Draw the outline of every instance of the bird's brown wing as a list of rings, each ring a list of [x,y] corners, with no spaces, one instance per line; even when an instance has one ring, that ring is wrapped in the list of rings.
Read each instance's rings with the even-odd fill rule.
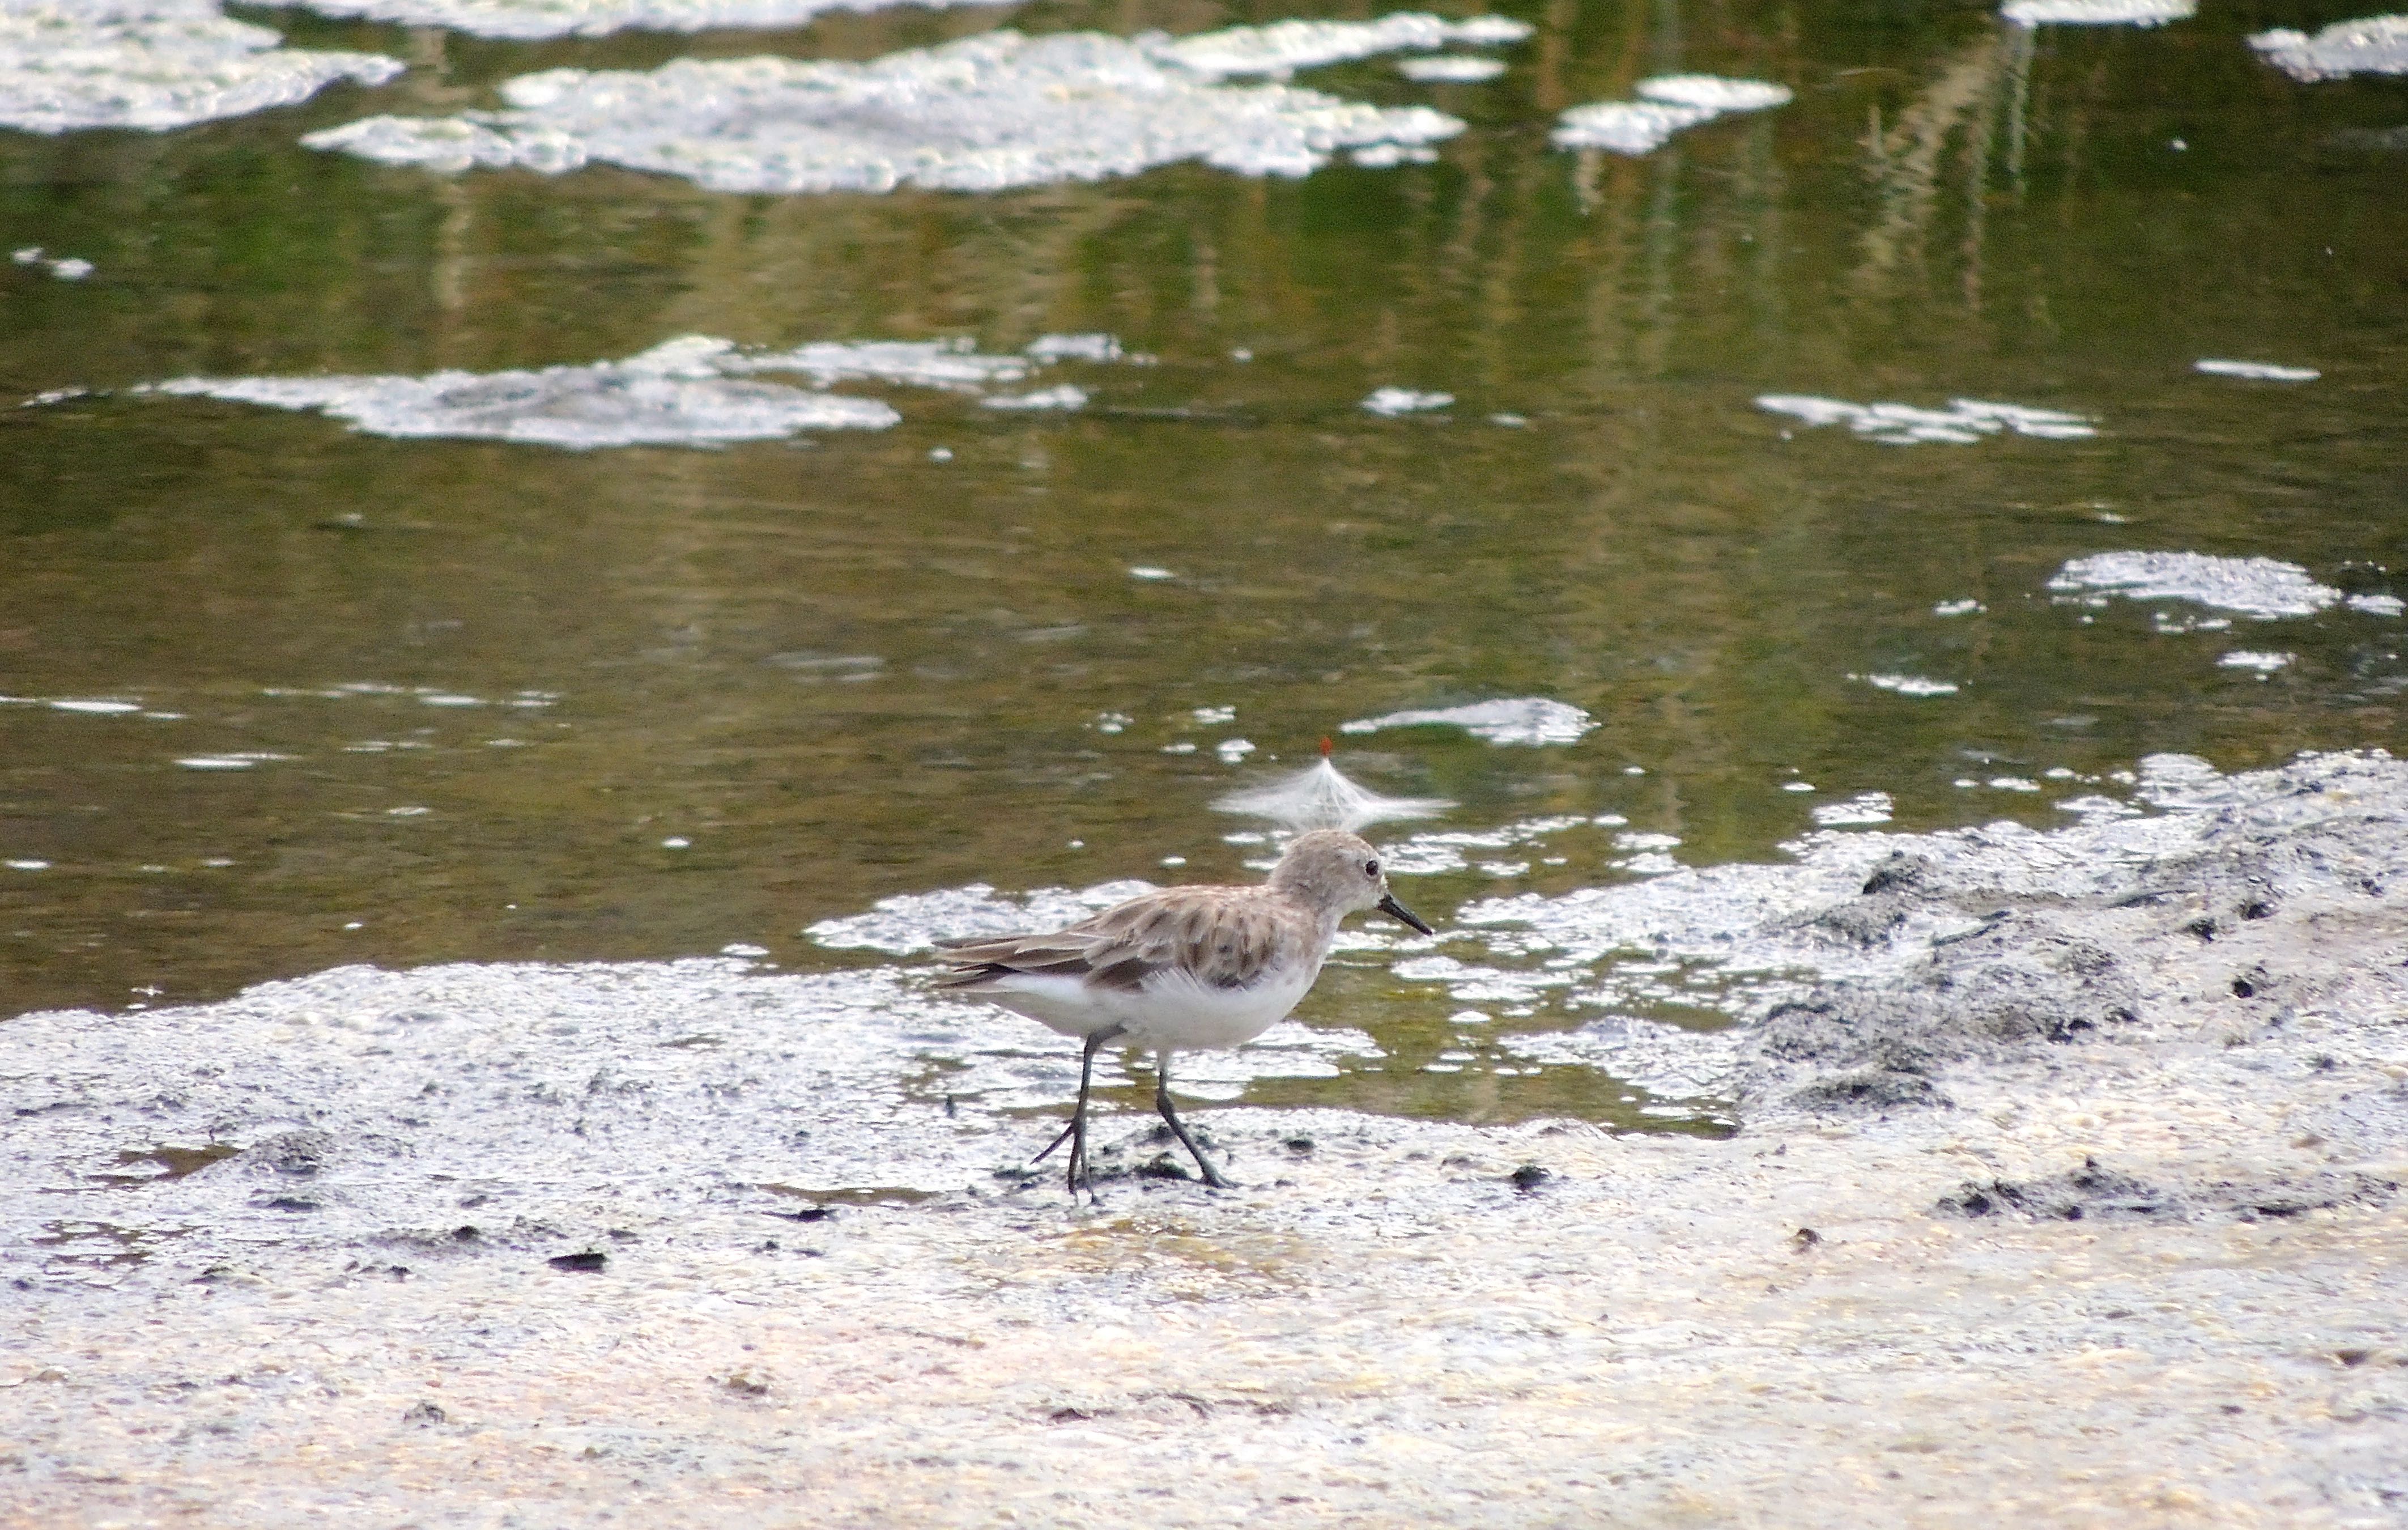
[[[1297,938],[1273,908],[1257,899],[1231,900],[1225,889],[1198,887],[1168,890],[1140,896],[1054,933],[939,941],[954,967],[938,979],[939,987],[972,988],[1011,973],[1075,977],[1100,986],[1134,991],[1165,968],[1182,965],[1212,987],[1248,987]]]

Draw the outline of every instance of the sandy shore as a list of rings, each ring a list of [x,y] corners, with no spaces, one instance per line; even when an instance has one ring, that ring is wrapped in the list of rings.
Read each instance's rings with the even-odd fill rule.
[[[929,997],[893,969],[800,979],[717,961],[639,967],[345,969],[191,1010],[25,1016],[0,1026],[9,1323],[0,1339],[0,1518],[12,1524],[2404,1524],[2408,1498],[2408,767],[2379,756],[2321,756],[2248,777],[2161,765],[2150,812],[2043,833],[1855,836],[1828,900],[1741,934],[1830,952],[1829,976],[1747,1028],[1733,1082],[1747,1125],[1729,1140],[1610,1136],[1573,1122],[1499,1130],[1249,1108],[1201,1112],[1244,1189],[1118,1177],[1093,1210],[992,1172],[1028,1146],[1030,1124],[996,1102],[945,1108],[945,1070],[1042,1042]]]

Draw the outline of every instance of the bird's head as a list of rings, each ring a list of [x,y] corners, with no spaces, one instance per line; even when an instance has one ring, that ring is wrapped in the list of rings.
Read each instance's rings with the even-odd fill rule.
[[[1397,900],[1388,888],[1384,856],[1360,836],[1343,831],[1324,829],[1304,833],[1292,841],[1269,878],[1271,886],[1317,908],[1340,913],[1376,908],[1426,936],[1435,932]]]

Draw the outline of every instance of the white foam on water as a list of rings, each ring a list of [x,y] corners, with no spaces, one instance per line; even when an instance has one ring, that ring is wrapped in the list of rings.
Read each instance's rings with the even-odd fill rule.
[[[1633,88],[1640,101],[1595,103],[1564,110],[1550,138],[1560,149],[1600,149],[1633,157],[1652,152],[1679,132],[1730,113],[1762,110],[1786,104],[1795,94],[1788,88],[1770,82],[1703,75],[1657,76],[1641,81]]]
[[[2080,797],[2061,800],[2054,805],[2059,810],[2084,817],[2138,817],[2145,810],[2127,801],[2100,794],[2090,794]]]
[[[1858,895],[1872,867],[1896,853],[1942,861],[1971,884],[1996,886],[2002,894],[2081,898],[2105,880],[2194,848],[2219,828],[2218,816],[2237,808],[2268,823],[2309,822],[2329,810],[2330,798],[2294,798],[2279,789],[2277,772],[2229,778],[2191,756],[2159,755],[2142,761],[2133,795],[2158,814],[2109,796],[2078,797],[2057,805],[2082,822],[2044,835],[2014,822],[1921,835],[1825,827],[1784,846],[1787,864],[1672,867],[1645,882],[1585,888],[1557,896],[1531,894],[1473,901],[1457,911],[1449,929],[1461,970],[1498,985],[1541,981],[1570,1006],[1626,1011],[1677,1005],[1751,1020],[1823,979],[1888,977],[1928,958],[1934,941],[1981,928],[1978,916],[1941,907],[1924,908],[1874,943],[1820,927],[1806,916]],[[1691,1055],[1703,1069],[1695,1093],[1727,1094],[1729,1060],[1695,1033],[1648,1034]],[[1958,784],[2028,794],[2039,784],[2020,777]],[[1466,936],[1486,948],[1481,964],[1460,953]],[[1515,1048],[1553,1045],[1517,1037]],[[1603,1063],[1616,1076],[1631,1076],[1620,1064]]]
[[[80,281],[90,277],[97,269],[92,262],[79,257],[51,258],[40,246],[16,250],[11,256],[14,265],[45,267],[57,280]]]
[[[1230,86],[1220,79],[1239,64],[1203,44],[1248,54],[1221,33],[1178,40],[1075,33],[1032,38],[1001,30],[863,63],[782,59],[678,60],[650,72],[556,70],[509,79],[500,89],[509,109],[439,118],[374,117],[304,137],[306,146],[452,174],[480,164],[559,174],[596,162],[685,178],[711,190],[734,193],[886,193],[902,186],[971,192],[1112,179],[1190,159],[1240,175],[1303,177],[1342,151],[1382,145],[1423,146],[1461,133],[1461,121],[1422,107],[1380,107],[1283,85]]]
[[[1845,677],[1899,695],[1920,698],[1956,694],[1959,689],[1956,683],[1900,674],[1851,672]]]
[[[2398,617],[2408,610],[2408,602],[2400,597],[2385,593],[2347,595],[2345,603],[2349,608],[2369,614],[2386,617]]]
[[[1526,23],[1501,17],[1476,17],[1457,23],[1426,13],[1401,12],[1369,21],[1289,20],[1260,26],[1239,26],[1173,40],[1161,38],[1151,43],[1154,55],[1200,76],[1215,79],[1247,76],[1283,78],[1296,70],[1356,60],[1402,50],[1432,50],[1452,45],[1489,46],[1517,43],[1534,30]]]
[[[1446,708],[1408,710],[1342,723],[1342,733],[1364,734],[1389,728],[1437,724],[1459,727],[1488,742],[1504,745],[1566,744],[1575,742],[1598,725],[1584,708],[1547,698],[1528,697],[1490,701]]]
[[[2047,439],[2079,439],[2096,436],[2096,422],[2079,414],[1998,402],[1965,399],[1952,400],[1944,410],[1892,403],[1859,404],[1811,395],[1766,394],[1755,398],[1757,408],[1799,419],[1811,426],[1843,424],[1859,436],[1885,444],[1971,444],[2003,432]]]
[[[2208,358],[2194,362],[2194,370],[2204,374],[2255,380],[2299,382],[2316,380],[2322,375],[2318,369],[2252,361]]]
[[[1734,1029],[1695,1030],[1637,1017],[1612,1014],[1570,1032],[1526,1033],[1498,1037],[1498,1048],[1526,1062],[1541,1065],[1590,1067],[1659,1098],[1710,1098],[1723,1094],[1739,1065],[1740,1032]]]
[[[2234,651],[2223,654],[2218,661],[2219,667],[2253,670],[2263,679],[2290,665],[2296,656],[2286,652],[2250,651]]]
[[[1360,408],[1383,417],[1393,418],[1412,413],[1432,411],[1446,408],[1455,402],[1455,394],[1438,392],[1423,392],[1398,387],[1381,387],[1361,401]]]
[[[2145,28],[2191,18],[2197,13],[2197,0],[2011,0],[2000,7],[2000,15],[2012,24],[2028,28],[2044,25],[2132,25]]]
[[[1435,163],[1439,157],[1437,150],[1423,145],[1383,143],[1350,151],[1349,158],[1352,163],[1364,167],[1377,169],[1393,168],[1400,164]]]
[[[1031,363],[1020,356],[982,354],[966,338],[911,341],[871,340],[810,342],[783,350],[746,353],[728,341],[707,336],[685,336],[646,353],[723,374],[797,374],[809,377],[816,387],[825,388],[841,381],[871,381],[966,392],[1023,380],[1031,374]],[[1117,357],[1117,342],[1108,336],[1085,337],[1108,346]],[[1049,358],[1031,349],[1028,354],[1041,363]]]
[[[1451,54],[1403,59],[1396,66],[1404,78],[1420,83],[1475,83],[1494,79],[1503,74],[1508,66],[1503,61],[1484,56]]]
[[[1932,608],[1934,616],[1952,617],[1980,613],[1987,608],[1979,599],[1963,598],[1937,603]]]
[[[1024,348],[1025,353],[1041,363],[1078,360],[1100,364],[1123,360],[1125,352],[1117,337],[1101,332],[1082,334],[1051,334],[1042,336]]]
[[[1709,109],[1652,103],[1607,102],[1574,107],[1562,113],[1550,140],[1562,149],[1598,149],[1635,157],[1655,151],[1680,131],[1709,121],[1717,114]]]
[[[1090,397],[1084,390],[1069,383],[1018,395],[993,395],[981,400],[982,406],[990,409],[1028,411],[1074,411],[1083,408]]]
[[[1407,876],[1433,875],[1460,870],[1474,863],[1467,852],[1495,851],[1543,842],[1565,830],[1591,824],[1619,823],[1625,822],[1613,814],[1598,820],[1571,814],[1530,820],[1486,830],[1424,831],[1385,847],[1383,851],[1390,873]],[[1513,871],[1494,874],[1517,874],[1527,867],[1524,863],[1484,862],[1481,867],[1512,865]]]
[[[1643,100],[1709,110],[1718,114],[1761,110],[1785,105],[1795,98],[1790,88],[1770,82],[1696,74],[1653,77],[1637,82],[1633,92]]]
[[[209,397],[288,409],[313,409],[345,421],[359,432],[392,436],[494,439],[578,450],[638,445],[704,446],[786,437],[806,430],[887,428],[901,416],[883,401],[825,393],[836,383],[867,381],[968,393],[1026,379],[1034,364],[1023,355],[983,355],[962,340],[817,342],[781,350],[748,351],[723,338],[687,335],[623,361],[479,374],[447,370],[423,377],[375,376],[174,379],[136,389],[137,393]],[[1001,408],[1076,408],[1086,401],[1084,391],[1068,385],[1030,394],[982,401]],[[758,374],[799,375],[813,387],[752,379]],[[477,699],[424,697],[430,705],[474,705]]]
[[[234,771],[248,770],[262,763],[288,760],[291,756],[276,752],[254,751],[214,755],[202,755],[178,758],[175,763],[184,768],[206,771]]]
[[[2249,43],[2272,64],[2303,82],[2340,79],[2358,73],[2408,74],[2408,15],[2387,15],[2331,23],[2312,36],[2292,29],[2275,29],[2250,36]]]
[[[418,26],[439,26],[485,37],[528,40],[566,36],[599,36],[625,29],[690,33],[714,29],[788,29],[805,26],[827,12],[867,12],[891,8],[906,0],[262,0],[267,4],[301,6],[322,14]],[[911,5],[940,8],[960,5],[1002,5],[1014,0],[908,0]]]
[[[487,705],[527,709],[543,709],[561,700],[561,693],[523,689],[506,697],[484,698],[430,686],[412,686],[375,680],[355,680],[322,687],[269,686],[260,688],[260,695],[276,698],[306,698],[342,699],[386,697],[415,700],[424,705],[481,707]],[[848,660],[839,663],[853,664],[863,661]]]
[[[1263,785],[1223,795],[1211,804],[1215,810],[1268,820],[1297,831],[1325,827],[1358,830],[1377,822],[1435,817],[1455,805],[1443,798],[1389,798],[1369,791],[1343,775],[1326,756],[1306,768]]]
[[[1471,1004],[1529,1005],[1542,998],[1548,989],[1567,987],[1575,980],[1573,974],[1541,971],[1512,971],[1498,967],[1474,965],[1442,954],[1424,954],[1395,963],[1390,969],[1395,976],[1407,981],[1442,983],[1455,1002]]]
[[[786,386],[654,367],[641,356],[624,361],[478,374],[447,370],[423,377],[390,376],[237,379],[188,378],[154,384],[137,391],[182,396],[205,396],[284,409],[320,411],[362,433],[394,437],[490,439],[578,450],[642,445],[706,446],[785,437],[804,430],[886,428],[901,417],[882,401],[841,396]]]
[[[2315,581],[2301,565],[2264,557],[2237,558],[2186,552],[2112,551],[2068,561],[2045,588],[2101,605],[2109,597],[2183,600],[2262,620],[2312,615],[2343,601],[2342,592]]]
[[[1817,806],[1811,810],[1817,826],[1830,828],[1881,824],[1891,822],[1895,804],[1889,794],[1868,790],[1842,802]]]
[[[7,0],[0,4],[0,126],[46,135],[104,127],[164,131],[299,103],[337,79],[380,85],[404,71],[402,62],[380,55],[287,49],[274,31],[225,18],[213,0]]]

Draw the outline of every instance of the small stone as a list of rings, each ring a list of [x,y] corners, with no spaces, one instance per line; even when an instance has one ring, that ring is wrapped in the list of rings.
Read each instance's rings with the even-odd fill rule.
[[[403,1423],[421,1425],[439,1424],[448,1422],[448,1416],[444,1409],[430,1400],[421,1400],[410,1407],[403,1415]]]
[[[1526,1164],[1513,1171],[1509,1180],[1518,1192],[1529,1193],[1554,1177],[1550,1170],[1534,1164]]]
[[[547,1262],[552,1268],[568,1272],[600,1272],[607,1266],[608,1255],[599,1251],[589,1251],[580,1252],[551,1257]]]

